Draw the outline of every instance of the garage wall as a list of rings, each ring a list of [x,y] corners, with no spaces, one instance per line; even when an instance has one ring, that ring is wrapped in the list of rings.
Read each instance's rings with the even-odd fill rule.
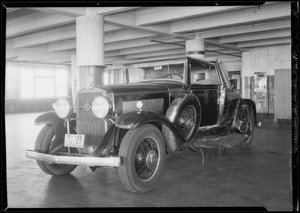
[[[5,97],[8,98],[19,98],[20,96],[20,64],[18,63],[7,62],[6,65],[5,80],[5,86],[6,84],[5,91]]]
[[[249,52],[242,52],[242,77],[247,76],[253,76],[257,72],[266,72],[266,75],[274,75],[274,70],[277,69],[291,68],[291,44],[282,44],[284,45],[269,46],[263,47],[251,48]]]
[[[247,52],[242,52],[242,70],[241,74],[243,87],[242,94],[243,98],[249,98],[253,99],[256,103],[258,113],[262,113],[273,114],[275,106],[274,105],[274,81],[275,69],[291,69],[291,45],[289,44],[280,45],[263,47],[252,48]]]
[[[21,88],[22,77],[21,76],[25,77],[29,75],[25,74],[24,76],[24,68],[29,69],[41,69],[46,68],[57,72],[61,69],[67,70],[68,75],[66,79],[70,79],[70,70],[67,66],[63,66],[49,65],[22,63],[8,62],[6,63],[5,78],[5,113],[28,112],[40,112],[45,111],[52,110],[52,104],[58,97],[40,97],[42,96],[34,97],[22,97],[22,86]],[[67,85],[67,96],[70,96],[71,90],[70,80],[68,80]],[[61,82],[55,82],[55,85],[59,87],[54,89],[60,90]],[[44,79],[44,76],[41,76],[40,79]],[[56,81],[61,79],[56,77]]]

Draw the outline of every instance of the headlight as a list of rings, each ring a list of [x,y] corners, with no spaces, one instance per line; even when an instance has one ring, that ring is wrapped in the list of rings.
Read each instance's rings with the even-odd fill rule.
[[[63,119],[67,118],[71,111],[71,107],[69,102],[66,99],[62,98],[60,99],[58,99],[52,106],[54,109],[58,117]]]
[[[102,119],[103,118],[108,114],[110,107],[108,100],[104,97],[103,96],[99,96],[95,98],[92,103],[92,110],[95,116]]]

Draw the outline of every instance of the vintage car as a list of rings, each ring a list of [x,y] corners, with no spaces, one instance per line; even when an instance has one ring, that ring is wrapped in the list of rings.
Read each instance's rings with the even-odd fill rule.
[[[46,173],[52,175],[64,175],[73,171],[77,165],[86,166],[90,172],[102,167],[117,167],[120,179],[126,188],[132,192],[139,193],[150,191],[158,184],[158,180],[163,171],[167,153],[179,153],[187,149],[197,152],[203,148],[209,149],[218,147],[224,149],[236,146],[243,149],[248,149],[253,139],[254,128],[257,124],[255,103],[249,99],[244,99],[231,88],[225,64],[221,60],[209,61],[190,56],[184,60],[165,63],[161,62],[154,65],[145,64],[137,67],[132,66],[124,69],[124,80],[123,84],[99,85],[95,84],[89,85],[78,92],[76,106],[72,106],[72,101],[60,98],[53,105],[54,110],[37,117],[35,125],[45,125],[41,130],[36,140],[34,151],[26,150],[26,157],[35,159],[39,167]]]

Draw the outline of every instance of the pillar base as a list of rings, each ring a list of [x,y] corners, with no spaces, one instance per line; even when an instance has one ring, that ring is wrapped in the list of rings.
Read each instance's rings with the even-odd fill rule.
[[[82,66],[78,67],[78,81],[77,86],[79,90],[85,88],[87,88],[99,85],[103,85],[104,83],[104,74],[105,66],[94,66],[90,65],[92,66]]]

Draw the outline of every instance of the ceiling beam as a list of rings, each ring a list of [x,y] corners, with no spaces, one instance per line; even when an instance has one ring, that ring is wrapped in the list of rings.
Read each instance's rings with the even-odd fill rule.
[[[170,23],[166,23],[160,24],[153,26],[149,26],[145,27],[136,25],[136,15],[135,11],[131,11],[129,12],[125,12],[112,15],[109,15],[104,17],[105,23],[128,29],[141,31],[159,35],[164,36],[175,36],[182,37],[185,39],[189,39],[191,38],[185,36],[179,35],[175,35],[171,33],[170,32]]]
[[[34,61],[30,61],[14,60],[7,60],[7,62],[19,63],[30,64],[39,64],[50,65],[54,65],[67,66],[69,67],[70,65],[63,63],[52,63],[46,62]]]
[[[105,23],[116,26],[129,29],[134,30],[142,31],[150,33],[155,34],[166,36],[168,36],[172,35],[170,32],[170,24],[165,24],[158,26],[152,27],[146,28],[148,27],[141,27],[133,25],[126,23],[121,23],[121,20],[123,19],[118,20],[110,19],[112,18],[105,17]]]
[[[76,27],[73,23],[72,25],[68,25],[58,28],[49,29],[34,33],[13,38],[13,43],[15,48],[20,47],[25,47],[54,42],[67,40],[68,39],[74,39],[76,36]],[[118,29],[121,29],[118,27],[107,25],[105,23],[104,30],[106,32],[113,32]],[[55,48],[50,50],[51,51],[56,51]],[[117,32],[114,34],[118,34]],[[116,36],[111,36],[114,37]]]
[[[183,59],[185,58],[185,54],[180,54],[178,55],[164,56],[160,57],[146,58],[145,58],[141,60],[127,61],[122,62],[122,64],[126,65],[135,64],[139,64],[148,62],[159,61],[168,60],[179,59]],[[119,64],[118,61],[112,61],[109,63],[114,64]]]
[[[276,21],[266,22],[248,25],[233,27],[225,28],[214,30],[200,32],[202,38],[211,38],[225,36],[235,35],[247,33],[251,33],[265,31],[271,30],[282,29],[290,28],[291,26],[291,22],[290,17],[289,19]]]
[[[67,56],[52,57],[52,58],[40,59],[37,61],[52,63],[66,63],[71,61],[71,55],[67,55]]]
[[[175,21],[171,23],[171,33],[181,33],[194,32],[206,30],[211,29],[218,29],[228,27],[245,25],[246,24],[251,24],[268,21],[281,19],[285,18],[290,17],[291,13],[291,2],[278,2],[278,3],[263,5],[258,8],[257,7],[247,8],[229,12],[221,13],[194,18]]]
[[[21,8],[6,8],[7,12],[8,13],[9,13],[19,10]]]
[[[192,18],[197,16],[201,16],[218,13],[235,10],[242,8],[240,6],[189,6],[191,7],[186,6],[187,7],[161,7],[145,8],[141,8],[137,10],[136,11],[136,25],[149,25],[168,22],[175,21],[182,19]]]
[[[139,58],[154,57],[160,56],[181,54],[185,54],[185,52],[186,52],[184,48],[178,48],[176,49],[168,50],[154,51],[143,53],[133,54],[129,54],[124,57],[127,59],[135,59]]]
[[[26,47],[31,46],[37,45],[54,42],[62,40],[70,39],[71,38],[75,38],[76,34],[75,26],[71,25],[66,27],[53,29],[39,32],[14,38],[13,43],[14,48]]]
[[[237,47],[237,45],[230,44],[232,45],[220,44],[218,41],[214,40],[205,40],[205,44],[206,43],[210,45],[226,49],[233,50],[241,52],[244,52],[248,50],[246,49],[244,49]]]
[[[134,39],[150,37],[154,36],[154,34],[152,34],[140,31],[134,30],[121,30],[123,31],[111,32],[105,33],[104,40],[105,43],[109,43],[114,42],[128,40],[134,40]]]
[[[84,16],[85,14],[85,8],[83,7],[35,7],[33,8],[29,8],[35,10],[44,12],[50,14],[57,14],[71,17],[75,18],[79,16]]]
[[[6,48],[6,59],[10,59],[15,58],[21,56],[32,55],[38,53],[48,53],[48,45],[46,44],[47,45],[42,45],[34,47],[28,48],[16,48],[14,49],[10,48]]]
[[[249,41],[259,40],[277,38],[283,37],[287,37],[291,36],[291,29],[282,29],[278,30],[274,30],[261,32],[252,33],[248,33],[234,36],[229,36],[223,37],[219,39],[219,43],[223,44],[226,43],[235,43]]]
[[[176,49],[179,47],[177,46],[166,45],[162,44],[160,45],[154,44],[156,45],[151,45],[136,47],[124,49],[110,51],[106,51],[104,55],[115,56],[121,55],[136,54],[148,52],[154,51],[169,50]]]
[[[23,16],[30,15],[28,14],[36,13],[37,11],[30,9],[22,8],[20,9],[16,9],[15,11],[7,13],[6,17],[6,21],[9,21],[14,19],[19,18]]]
[[[95,14],[108,15],[116,13],[125,12],[123,11],[133,10],[137,8],[140,8],[138,7],[87,7],[86,10],[86,15],[93,15]]]
[[[6,33],[6,38],[17,36],[27,33],[31,33],[33,32],[42,30],[47,28],[59,26],[75,22],[75,18],[60,15],[46,14],[42,12],[39,12],[35,13],[20,17],[7,22]]]
[[[268,39],[256,41],[250,41],[238,43],[237,46],[239,48],[248,48],[262,46],[280,45],[281,44],[290,44],[291,42],[291,37],[286,37],[284,38]]]
[[[75,38],[71,38],[71,39],[60,41],[52,43],[49,44],[49,51],[60,51],[65,50],[76,49],[76,40]]]
[[[43,60],[41,59],[58,58],[63,56],[67,56],[74,55],[77,53],[73,51],[62,51],[60,52],[55,52],[40,54],[35,53],[34,55],[22,56],[21,56],[16,59],[20,60],[35,61]]]

